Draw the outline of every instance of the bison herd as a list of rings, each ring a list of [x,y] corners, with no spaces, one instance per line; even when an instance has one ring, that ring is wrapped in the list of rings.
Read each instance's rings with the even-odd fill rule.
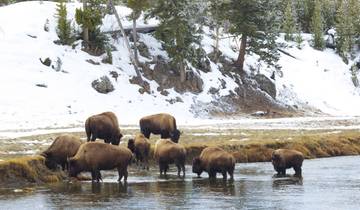
[[[98,182],[102,179],[100,170],[108,170],[117,169],[120,182],[123,178],[126,183],[128,175],[127,168],[134,160],[138,164],[142,164],[142,167],[149,170],[150,148],[149,138],[151,133],[162,136],[155,144],[154,153],[154,159],[159,164],[160,175],[166,175],[169,168],[169,164],[175,164],[178,171],[178,176],[185,176],[185,172],[186,150],[184,146],[178,143],[181,133],[177,128],[175,118],[168,114],[163,113],[147,116],[140,119],[139,123],[141,133],[136,134],[134,138],[128,140],[127,147],[119,145],[122,135],[119,128],[119,124],[116,115],[112,112],[105,112],[103,113],[91,116],[85,121],[85,129],[87,137],[87,142],[83,143],[79,137],[67,134],[58,136],[47,150],[41,153],[45,160],[45,165],[50,169],[55,169],[60,165],[62,169],[68,171],[69,176],[75,177],[80,173],[84,171],[91,172],[92,180]],[[208,173],[209,178],[216,178],[217,173],[222,174],[224,180],[227,180],[227,173],[233,181],[235,165],[235,159],[233,155],[218,147],[214,146],[204,148],[199,157],[195,157],[192,162],[192,172],[200,176],[203,171]],[[304,158],[303,154],[295,150],[283,149],[273,151],[271,159],[274,168],[278,176],[285,176],[287,168],[294,168],[295,172],[295,176],[301,177],[301,169]],[[103,139],[105,142],[95,142],[96,139]]]

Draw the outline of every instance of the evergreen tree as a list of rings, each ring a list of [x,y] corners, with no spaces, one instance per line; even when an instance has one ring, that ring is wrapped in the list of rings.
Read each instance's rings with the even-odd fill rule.
[[[352,19],[351,26],[354,31],[354,35],[356,36],[360,36],[360,4],[359,0],[349,0],[349,15]]]
[[[136,30],[137,20],[139,18],[143,11],[147,9],[150,5],[148,0],[125,0],[125,2],[124,2],[126,6],[132,9],[132,12],[129,17],[133,22],[133,33],[132,31],[134,46],[134,50],[135,62],[139,63],[138,57],[137,40],[137,34]]]
[[[89,48],[98,51],[104,52],[105,49],[106,37],[101,33],[99,28],[102,23],[102,18],[103,16],[102,11],[104,10],[102,4],[104,0],[87,0],[82,4],[84,4],[83,9],[76,9],[75,17],[77,23],[83,27],[83,32],[85,48]]]
[[[241,41],[239,53],[236,64],[242,72],[243,70],[246,53],[254,53],[260,56],[260,59],[264,61],[269,65],[278,67],[280,67],[276,64],[279,58],[279,54],[276,49],[277,47],[275,40],[278,32],[278,22],[276,18],[278,15],[276,10],[269,10],[269,8],[276,8],[273,1],[265,0],[244,0],[240,1],[236,0],[230,0],[225,2],[228,12],[228,17],[231,25],[230,28],[230,32],[236,35],[241,35]]]
[[[220,54],[219,47],[219,43],[221,32],[221,28],[226,18],[226,14],[224,11],[223,4],[217,0],[209,0],[208,11],[209,21],[208,19],[210,28],[214,28],[214,33],[213,35],[215,40],[214,45],[214,59],[217,63]]]
[[[288,40],[293,40],[293,35],[295,31],[295,22],[292,10],[292,5],[290,0],[287,3],[287,5],[285,11],[285,18],[283,26],[283,29],[285,33],[285,40],[290,41]]]
[[[172,63],[179,67],[180,75],[180,79],[183,83],[186,79],[186,75],[185,71],[186,65],[186,60],[191,60],[194,50],[194,44],[198,44],[200,40],[200,36],[196,35],[199,29],[196,24],[191,21],[194,16],[193,11],[190,6],[192,1],[190,0],[184,0],[180,1],[172,0],[157,0],[153,6],[150,11],[150,16],[157,17],[160,21],[155,33],[156,38],[157,38],[163,42],[163,46],[164,48],[172,59]]]
[[[311,29],[313,36],[313,44],[315,49],[323,50],[321,49],[323,49],[325,45],[323,37],[323,22],[321,10],[321,4],[320,0],[315,0],[315,4],[311,22]]]
[[[338,0],[321,0],[322,6],[322,14],[324,22],[324,25],[325,29],[329,29],[335,25],[336,6],[336,1]]]
[[[347,33],[348,32],[347,28],[349,27],[346,25],[348,20],[347,20],[345,12],[346,6],[344,1],[342,0],[339,1],[339,6],[336,13],[336,50],[339,54],[341,57],[345,58],[346,56],[346,52],[348,52],[349,41],[349,37]]]
[[[71,45],[74,40],[72,35],[71,32],[72,32],[71,27],[71,22],[67,20],[67,10],[63,0],[56,5],[56,9],[57,13],[56,12],[57,22],[57,26],[56,31],[59,38],[60,43],[64,45]]]

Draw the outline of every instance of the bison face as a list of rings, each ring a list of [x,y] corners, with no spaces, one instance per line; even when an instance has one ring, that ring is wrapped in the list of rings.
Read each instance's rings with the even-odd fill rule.
[[[77,160],[72,159],[68,159],[69,172],[69,176],[72,177],[76,177],[81,171],[81,170],[77,162],[75,161]]]
[[[176,143],[178,143],[181,133],[177,128],[176,130],[170,133],[171,137],[171,140]]]
[[[115,145],[119,145],[120,142],[122,137],[124,136],[119,132],[120,133],[115,134],[113,137],[112,144]]]
[[[45,163],[46,167],[52,170],[58,169],[57,168],[57,164],[54,160],[50,158],[46,158],[45,161]]]
[[[128,150],[129,148],[131,152],[134,153],[135,153],[135,148],[134,139],[129,139],[128,142]]]
[[[201,166],[201,161],[199,157],[197,157],[193,159],[192,170],[192,172],[197,174],[198,176],[199,178],[203,170]]]
[[[277,168],[281,168],[285,167],[285,163],[284,163],[283,159],[280,154],[274,153],[272,155],[272,163],[274,167],[275,170],[277,170]]]

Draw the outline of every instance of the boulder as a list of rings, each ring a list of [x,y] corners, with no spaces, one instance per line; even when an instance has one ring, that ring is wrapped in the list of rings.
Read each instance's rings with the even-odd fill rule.
[[[274,99],[276,98],[276,87],[274,83],[269,78],[262,74],[259,74],[255,75],[255,80],[258,84],[259,85],[259,89],[265,92],[269,95]]]
[[[97,92],[104,94],[106,94],[115,90],[113,85],[110,80],[107,76],[104,76],[98,79],[93,81],[91,85]]]

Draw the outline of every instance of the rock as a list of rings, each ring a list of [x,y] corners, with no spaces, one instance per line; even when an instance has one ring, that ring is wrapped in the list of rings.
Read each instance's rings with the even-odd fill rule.
[[[110,74],[112,77],[113,78],[114,78],[116,82],[119,75],[116,71],[111,71]]]
[[[42,64],[49,67],[50,66],[52,61],[51,60],[48,56],[44,61],[40,58],[39,59]]]
[[[45,84],[36,84],[37,87],[40,87],[47,88],[47,85]]]
[[[260,89],[265,92],[269,95],[274,99],[276,98],[276,87],[275,85],[269,78],[262,74],[258,74],[256,75],[255,76],[255,80],[258,84]]]
[[[87,59],[86,62],[87,62],[94,65],[100,65],[100,62],[95,62],[95,61],[91,59]]]
[[[138,42],[138,46],[137,47],[140,55],[149,59],[151,59],[151,55],[146,44],[142,42]]]
[[[104,94],[106,94],[115,90],[113,85],[112,84],[110,80],[107,76],[104,76],[100,78],[96,80],[95,80],[91,83],[92,87],[98,92]]]

